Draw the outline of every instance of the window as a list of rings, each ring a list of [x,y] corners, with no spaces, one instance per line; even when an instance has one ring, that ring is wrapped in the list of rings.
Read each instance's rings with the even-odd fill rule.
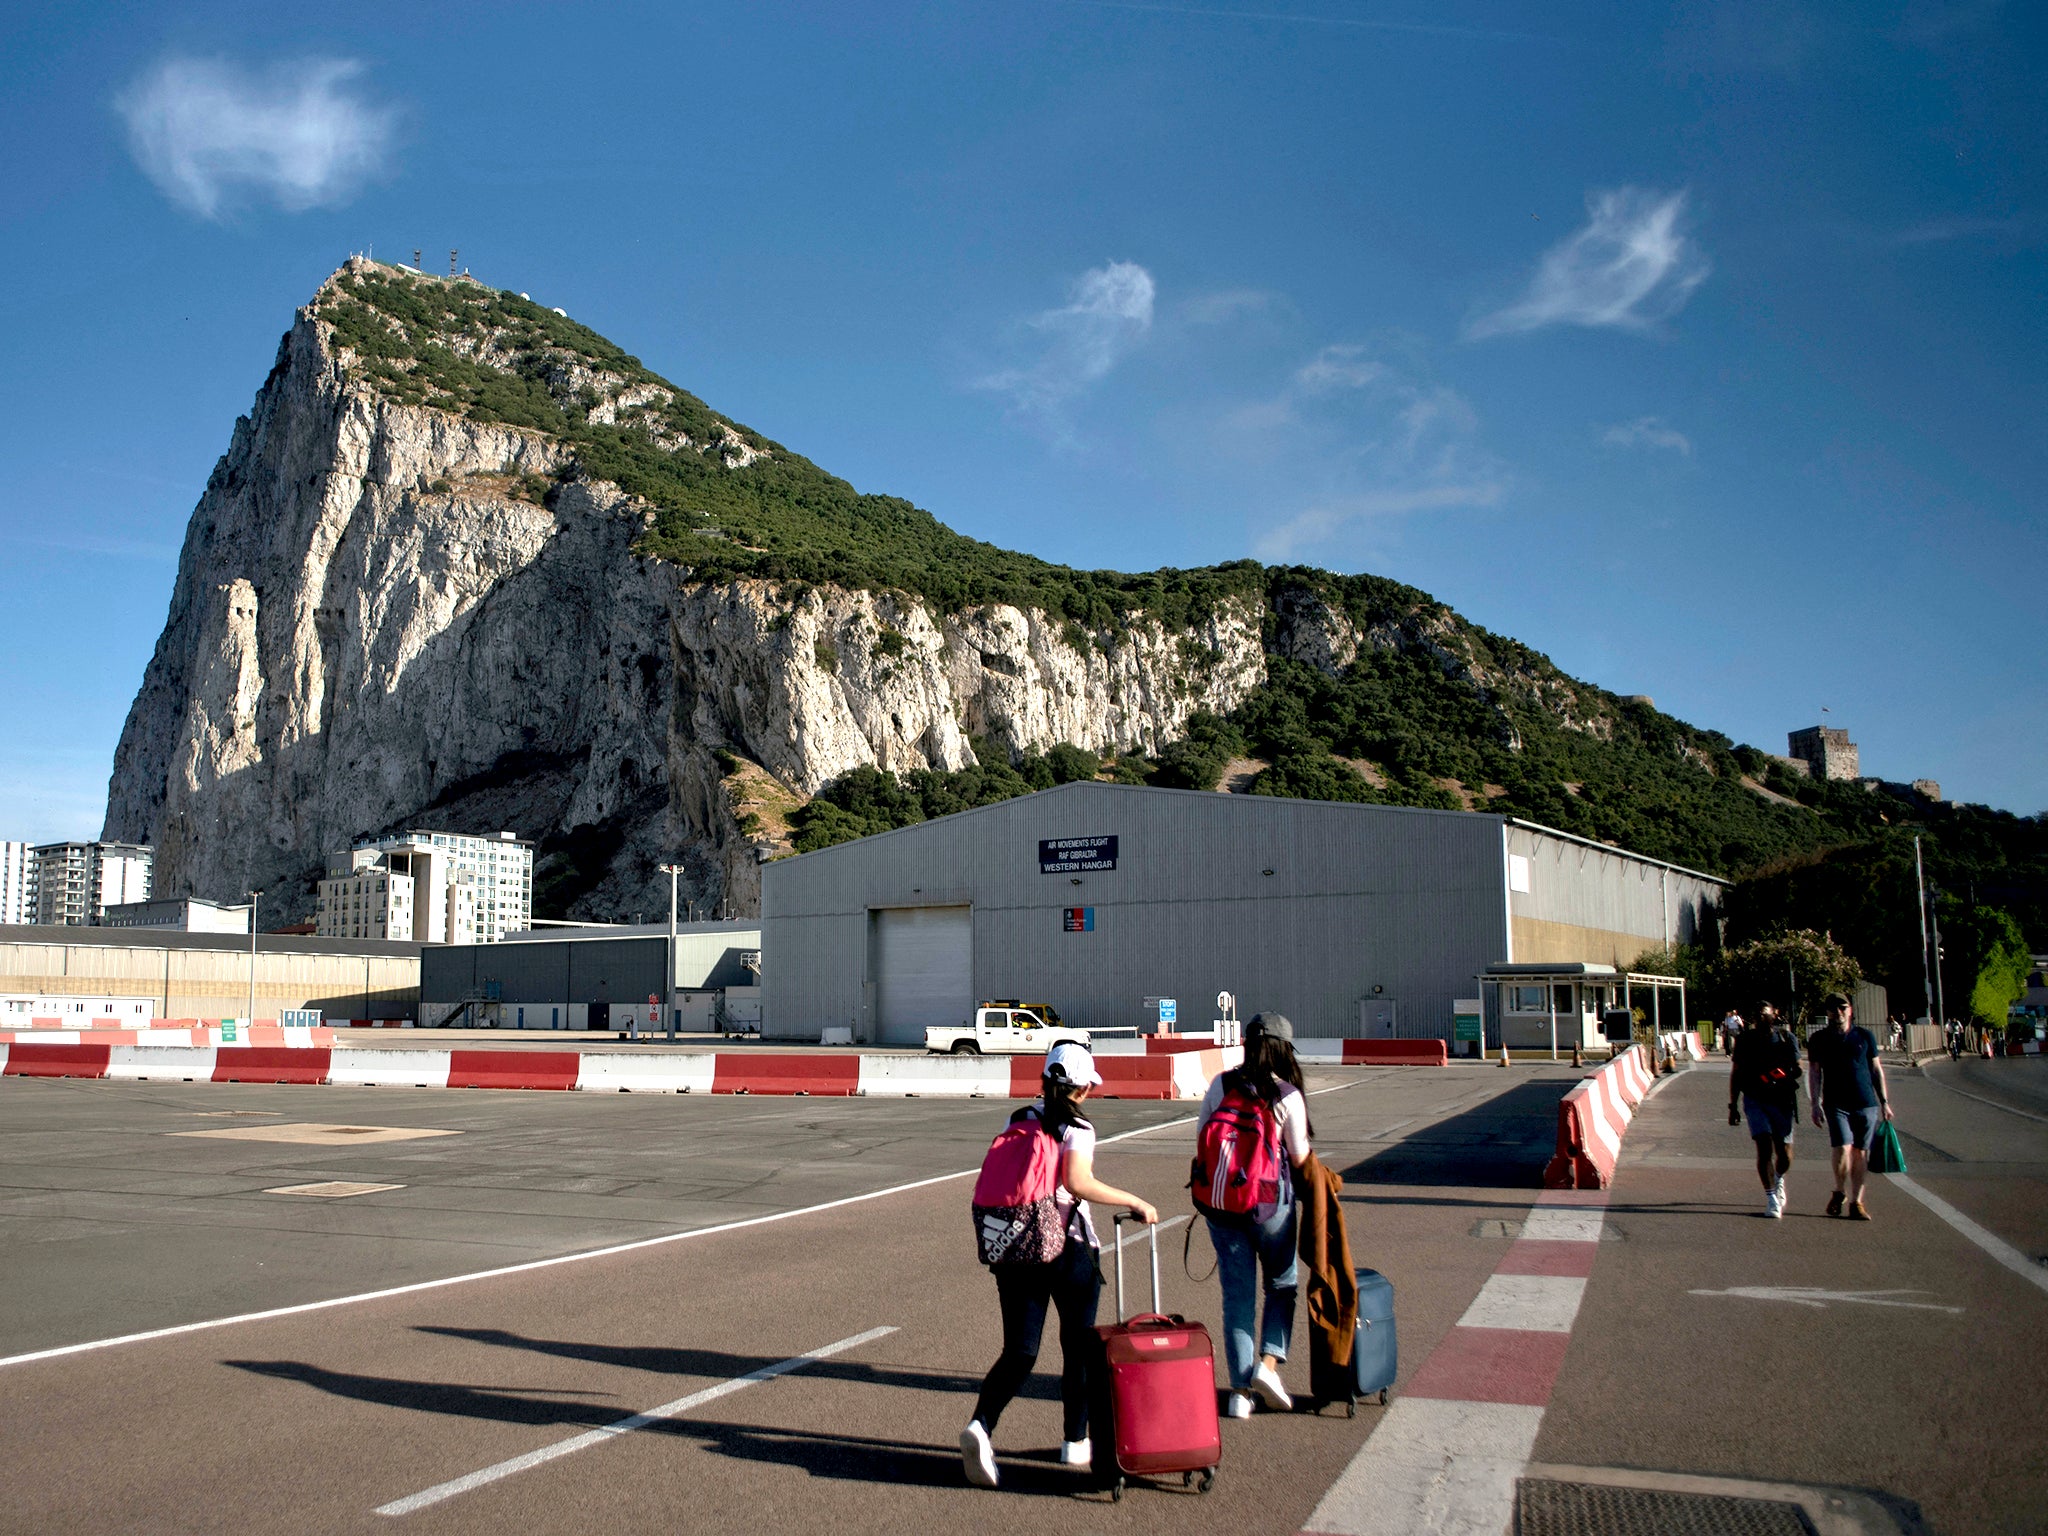
[[[1545,988],[1539,985],[1510,987],[1510,1010],[1519,1013],[1540,1013],[1547,1012]]]

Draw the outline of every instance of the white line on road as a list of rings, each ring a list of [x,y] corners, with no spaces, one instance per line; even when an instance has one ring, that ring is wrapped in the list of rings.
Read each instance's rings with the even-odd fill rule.
[[[1904,1174],[1884,1175],[1893,1184],[1903,1189],[1926,1206],[1937,1216],[1995,1260],[2042,1290],[2048,1293],[2048,1269],[2031,1261],[2021,1252]]]
[[[271,1320],[529,1272],[599,1258],[608,1257],[803,1217],[973,1176],[979,1166],[814,1205],[537,1260],[398,1286],[46,1349],[0,1359],[1,1368],[253,1322]],[[1114,1143],[1153,1131],[1192,1124],[1194,1117],[1186,1117],[1100,1139],[1100,1144]]]
[[[1923,1080],[1948,1092],[2000,1110],[2009,1114],[2048,1124],[2048,1117],[2012,1106],[2008,1104],[1954,1087],[1923,1071],[1919,1074]]]
[[[663,1421],[750,1386],[800,1369],[809,1364],[842,1353],[897,1331],[893,1325],[874,1328],[809,1352],[764,1367],[637,1414],[445,1482],[377,1508],[376,1513],[387,1516],[406,1515],[540,1465]]]
[[[1776,1287],[1734,1287],[1721,1290],[1693,1289],[1688,1294],[1705,1297],[1725,1297],[1790,1303],[1824,1311],[1830,1302],[1935,1311],[1959,1315],[1965,1310],[1961,1307],[1899,1300],[1898,1297],[1926,1293],[1909,1289],[1858,1291],[1838,1291],[1815,1287],[1796,1286]]]

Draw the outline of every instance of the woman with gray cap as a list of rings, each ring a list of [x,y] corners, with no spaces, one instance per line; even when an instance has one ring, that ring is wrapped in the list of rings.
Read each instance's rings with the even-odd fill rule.
[[[1293,1047],[1293,1025],[1284,1015],[1265,1011],[1246,1025],[1244,1066],[1220,1075],[1208,1087],[1198,1116],[1198,1167],[1228,1174],[1227,1162],[1241,1169],[1255,1163],[1271,1172],[1270,1187],[1234,1201],[1218,1186],[1193,1191],[1208,1224],[1222,1290],[1225,1353],[1232,1388],[1223,1411],[1228,1418],[1248,1417],[1254,1393],[1269,1409],[1285,1411],[1294,1406],[1277,1370],[1288,1356],[1298,1284],[1297,1235],[1300,1206],[1295,1198],[1294,1174],[1310,1157],[1312,1132],[1301,1069]],[[1264,1327],[1257,1328],[1261,1271],[1264,1276]]]
[[[1066,1245],[1050,1263],[1020,1263],[995,1267],[1003,1330],[1003,1350],[984,1380],[973,1418],[959,1438],[967,1480],[980,1487],[996,1487],[999,1476],[990,1439],[999,1417],[1034,1369],[1049,1307],[1057,1312],[1060,1329],[1064,1423],[1061,1463],[1085,1470],[1093,1463],[1088,1421],[1099,1343],[1093,1328],[1102,1284],[1098,1256],[1100,1246],[1088,1204],[1092,1200],[1125,1207],[1147,1225],[1158,1221],[1157,1209],[1135,1195],[1099,1181],[1092,1170],[1097,1133],[1079,1108],[1101,1079],[1089,1050],[1069,1040],[1051,1048],[1042,1075],[1042,1098],[1012,1115],[1012,1123],[1030,1117],[1059,1144],[1056,1202],[1065,1219]]]

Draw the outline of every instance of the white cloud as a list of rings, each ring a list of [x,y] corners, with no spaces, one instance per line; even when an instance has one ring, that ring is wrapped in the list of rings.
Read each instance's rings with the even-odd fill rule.
[[[362,67],[353,61],[311,58],[251,73],[225,61],[175,57],[163,60],[135,83],[115,104],[128,125],[132,152],[141,168],[168,198],[207,219],[221,219],[243,196],[267,200],[290,212],[342,203],[384,166],[396,119],[392,109],[373,105],[351,88]]]
[[[1507,475],[1480,443],[1477,413],[1457,390],[1413,377],[1411,372],[1354,343],[1326,346],[1297,369],[1278,396],[1238,407],[1227,418],[1226,440],[1271,465],[1329,466],[1326,485],[1302,498],[1307,505],[1257,536],[1254,552],[1262,559],[1285,564],[1359,520],[1496,504],[1506,492]]]
[[[1588,224],[1545,254],[1522,299],[1474,320],[1465,329],[1468,340],[1529,331],[1560,324],[1642,330],[1678,311],[1708,274],[1711,266],[1682,228],[1686,193],[1657,194],[1633,187],[1588,194]]]
[[[1690,439],[1655,416],[1644,416],[1630,422],[1610,426],[1602,434],[1601,441],[1610,446],[1625,448],[1646,447],[1670,450],[1687,457],[1692,456],[1693,446]]]
[[[1030,317],[1023,323],[1038,355],[1030,363],[997,372],[978,381],[978,387],[1009,395],[1018,412],[1038,418],[1064,434],[1064,406],[1077,395],[1106,376],[1129,351],[1142,342],[1152,327],[1156,291],[1153,277],[1142,265],[1114,260],[1084,273],[1074,284],[1068,304]]]
[[[1242,316],[1266,313],[1274,307],[1275,295],[1260,289],[1233,289],[1198,295],[1187,301],[1181,311],[1188,324],[1203,326],[1225,324]]]

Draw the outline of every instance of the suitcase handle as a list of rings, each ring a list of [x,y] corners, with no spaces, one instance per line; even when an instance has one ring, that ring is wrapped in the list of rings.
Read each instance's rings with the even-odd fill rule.
[[[1141,1221],[1135,1213],[1119,1212],[1114,1216],[1116,1296],[1117,1321],[1120,1326],[1125,1320],[1125,1312],[1122,1256],[1124,1223]],[[1150,1238],[1150,1263],[1152,1287],[1152,1315],[1163,1314],[1157,1241],[1157,1224],[1145,1224]]]

